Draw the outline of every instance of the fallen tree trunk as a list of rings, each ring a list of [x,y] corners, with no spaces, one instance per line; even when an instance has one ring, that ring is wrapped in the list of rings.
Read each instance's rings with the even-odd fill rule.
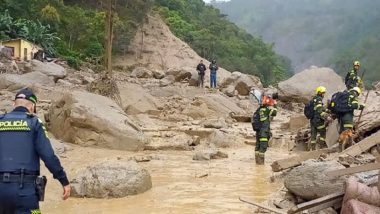
[[[378,169],[380,169],[380,163],[369,163],[371,164],[366,164],[356,167],[354,167],[343,169],[331,171],[324,173],[328,176],[333,177],[338,177],[340,176],[352,174],[362,172],[370,171]]]
[[[298,156],[293,157],[279,160],[273,162],[271,166],[273,172],[277,172],[290,168],[301,165],[301,163],[307,160],[311,159],[315,159],[319,157],[321,156],[319,155],[331,153],[333,150],[331,149],[323,149],[321,150],[314,151],[310,152],[307,152],[303,153]]]
[[[345,192],[337,192],[326,196],[297,205],[288,211],[288,214],[298,213],[307,210],[312,209],[314,213],[315,212],[325,209],[332,206],[339,206],[335,208],[339,208],[343,199],[344,193]]]

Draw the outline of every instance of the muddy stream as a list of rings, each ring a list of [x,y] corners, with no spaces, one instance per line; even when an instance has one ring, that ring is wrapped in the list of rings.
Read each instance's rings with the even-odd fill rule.
[[[270,164],[273,160],[287,156],[287,152],[277,149],[270,149],[267,153],[267,164],[263,166],[254,166],[254,148],[247,145],[243,147],[221,150],[229,155],[229,158],[209,161],[192,161],[193,151],[158,151],[135,153],[120,151],[77,147],[65,153],[61,159],[69,175],[74,175],[77,169],[96,161],[118,158],[126,159],[136,156],[150,156],[153,160],[139,163],[151,173],[153,188],[143,194],[117,199],[86,199],[71,198],[67,201],[62,201],[60,197],[62,193],[59,183],[50,177],[45,202],[41,202],[41,209],[43,213],[53,213],[57,214],[78,213],[98,214],[103,213],[229,213],[252,213],[252,207],[239,201],[238,196],[245,196],[253,198],[259,202],[264,200],[281,188],[282,184],[269,182],[269,178],[272,174]],[[44,169],[44,175],[51,175]]]

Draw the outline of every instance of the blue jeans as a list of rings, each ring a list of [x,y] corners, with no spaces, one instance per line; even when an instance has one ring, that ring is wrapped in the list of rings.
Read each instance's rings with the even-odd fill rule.
[[[24,183],[21,189],[19,183],[6,183],[0,182],[0,213],[19,214],[30,214],[32,210],[34,214],[35,213],[39,213],[39,204],[34,183]]]
[[[216,88],[216,78],[217,74],[216,76],[216,71],[214,72],[215,71],[211,71],[210,74],[210,88]]]

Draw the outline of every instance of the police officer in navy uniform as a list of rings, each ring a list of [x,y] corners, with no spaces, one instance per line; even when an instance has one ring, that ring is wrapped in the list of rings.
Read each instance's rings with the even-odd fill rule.
[[[46,134],[46,129],[40,120],[32,113],[36,113],[36,107],[37,99],[32,90],[26,88],[18,92],[15,97],[14,107],[13,111],[0,116],[0,214],[15,214],[27,213],[36,214],[41,213],[39,209],[39,199],[37,178],[40,172],[40,158],[44,162],[46,166],[53,175],[63,186],[63,199],[65,200],[70,196],[71,188],[65,172],[58,158],[54,153],[52,146]]]

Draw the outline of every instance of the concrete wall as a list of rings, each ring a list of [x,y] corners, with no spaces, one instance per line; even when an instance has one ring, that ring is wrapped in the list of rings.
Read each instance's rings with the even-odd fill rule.
[[[15,40],[3,42],[2,43],[3,46],[10,47],[14,48],[14,58],[17,58],[21,60],[28,60],[26,61],[33,59],[33,56],[40,48],[36,45],[27,41],[23,40],[19,39],[21,40]]]

